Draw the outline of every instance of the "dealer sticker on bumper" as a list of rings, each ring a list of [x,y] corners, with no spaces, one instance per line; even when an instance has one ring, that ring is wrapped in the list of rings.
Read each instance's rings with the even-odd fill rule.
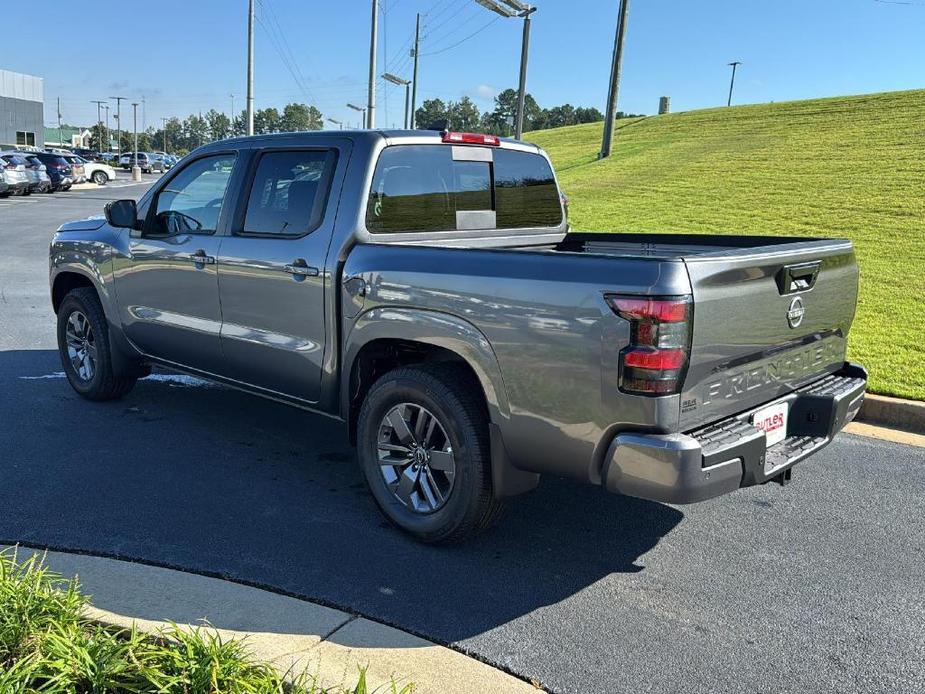
[[[752,423],[756,428],[765,432],[767,445],[769,447],[781,442],[787,437],[787,422],[789,411],[789,403],[784,402],[772,405],[755,412],[751,420]]]

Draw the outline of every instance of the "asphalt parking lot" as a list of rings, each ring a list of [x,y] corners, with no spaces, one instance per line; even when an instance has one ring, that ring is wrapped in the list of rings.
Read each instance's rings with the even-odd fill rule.
[[[59,223],[101,212],[105,200],[140,195],[145,186],[124,187],[0,201],[0,541],[90,552],[219,575],[339,606],[438,640],[559,692],[925,692],[925,450],[847,435],[796,470],[792,485],[754,488],[695,506],[676,507],[615,496],[567,481],[546,478],[536,492],[513,502],[495,530],[461,547],[433,548],[416,544],[385,524],[367,494],[340,427],[329,420],[190,379],[146,378],[123,401],[99,404],[82,401],[61,377],[47,286],[47,244]]]

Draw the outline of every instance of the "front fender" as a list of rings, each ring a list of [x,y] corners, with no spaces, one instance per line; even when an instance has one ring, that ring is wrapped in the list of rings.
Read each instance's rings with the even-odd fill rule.
[[[119,324],[113,291],[112,272],[112,245],[102,240],[68,238],[63,240],[60,234],[56,234],[51,243],[49,256],[50,272],[49,282],[53,305],[55,305],[55,284],[63,273],[72,273],[85,277],[92,283],[98,294],[107,318],[111,324]]]
[[[437,346],[458,354],[473,370],[481,383],[487,402],[491,421],[500,426],[510,417],[510,408],[498,361],[487,338],[472,324],[448,313],[418,309],[387,307],[376,307],[355,318],[345,340],[343,363],[346,375],[350,373],[357,356],[364,346],[375,340],[384,339],[402,339]],[[349,415],[350,403],[349,377],[341,379],[341,410],[346,419]]]

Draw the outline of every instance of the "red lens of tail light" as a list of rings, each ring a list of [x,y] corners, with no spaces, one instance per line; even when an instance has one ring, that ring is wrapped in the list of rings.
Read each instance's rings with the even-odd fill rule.
[[[630,323],[630,344],[620,352],[620,390],[626,393],[653,396],[677,394],[680,390],[689,360],[691,329],[692,305],[690,296],[659,298],[608,295],[606,300],[616,314]]]

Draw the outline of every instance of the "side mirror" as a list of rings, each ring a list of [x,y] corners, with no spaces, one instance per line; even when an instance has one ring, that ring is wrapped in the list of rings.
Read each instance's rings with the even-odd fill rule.
[[[137,215],[136,201],[129,199],[123,199],[114,201],[107,203],[104,209],[106,221],[112,226],[119,228],[132,228],[136,227]]]

